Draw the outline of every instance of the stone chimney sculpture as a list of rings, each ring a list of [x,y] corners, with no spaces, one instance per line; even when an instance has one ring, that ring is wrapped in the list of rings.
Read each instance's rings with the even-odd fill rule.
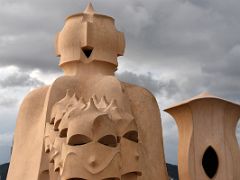
[[[124,54],[125,45],[124,34],[116,30],[113,18],[108,16],[96,13],[90,3],[84,12],[70,16],[66,19],[65,26],[56,38],[56,53],[60,58],[59,66],[63,69],[64,75],[56,79],[51,85],[34,90],[27,95],[20,108],[14,137],[13,151],[7,180],[125,180],[168,180],[164,156],[160,112],[154,96],[148,91],[140,87],[119,81],[114,74],[117,69],[117,57]]]
[[[240,117],[240,105],[233,103],[211,95],[207,93],[204,93],[191,99],[171,107],[165,110],[175,118],[178,126],[179,133],[178,163],[180,180],[208,180],[212,179],[217,180],[239,180],[240,176],[239,166],[240,168],[240,153],[236,135],[236,129],[237,123]]]

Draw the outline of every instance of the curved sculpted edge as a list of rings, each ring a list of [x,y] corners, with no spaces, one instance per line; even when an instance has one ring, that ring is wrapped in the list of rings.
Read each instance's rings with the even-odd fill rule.
[[[43,133],[45,124],[42,120],[42,114],[44,106],[46,96],[50,86],[44,86],[46,87],[39,88],[29,93],[25,98],[20,108],[18,116],[17,121],[14,137],[13,149],[12,154],[10,165],[8,173],[7,180],[13,180],[17,179],[21,177],[26,180],[32,180],[37,179],[40,164],[42,149],[42,142],[41,134]],[[36,166],[32,166],[33,163]]]
[[[126,92],[130,100],[132,111],[136,119],[137,124],[139,131],[139,138],[144,152],[142,152],[144,163],[142,163],[143,167],[143,173],[139,180],[147,180],[149,179],[156,180],[160,178],[162,180],[167,180],[168,178],[167,169],[166,169],[164,153],[163,144],[162,127],[160,113],[158,105],[156,100],[152,93],[145,89],[141,87],[123,82],[122,83],[123,88]]]

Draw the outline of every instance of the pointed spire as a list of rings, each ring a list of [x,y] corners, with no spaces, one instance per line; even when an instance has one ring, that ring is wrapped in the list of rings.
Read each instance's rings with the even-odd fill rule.
[[[103,96],[97,106],[99,106],[97,107],[101,109],[102,107],[102,109],[107,107],[108,103],[105,96]]]
[[[94,101],[94,96],[93,96],[89,99],[89,103],[88,101],[87,105],[84,110],[89,111],[98,111],[98,109]]]
[[[75,93],[74,93],[71,98],[70,97],[69,103],[67,108],[69,108],[75,105],[76,103],[77,105],[78,99]]]
[[[68,102],[71,98],[72,97],[71,94],[73,94],[72,90],[68,89],[67,88],[66,95],[63,97],[65,98],[63,98],[54,105],[60,104],[64,104],[63,105],[67,103],[68,103]]]
[[[96,95],[94,94],[92,97],[93,100],[95,105],[99,104],[98,103],[98,100]]]
[[[94,14],[95,12],[95,11],[91,2],[90,2],[84,11],[84,13],[89,14]]]
[[[81,109],[85,108],[86,106],[86,104],[83,98],[84,97],[80,97],[78,101],[77,106],[78,107]]]

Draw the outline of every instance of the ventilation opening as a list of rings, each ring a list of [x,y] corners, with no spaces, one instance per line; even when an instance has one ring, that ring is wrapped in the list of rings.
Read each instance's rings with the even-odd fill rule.
[[[113,147],[117,147],[117,138],[116,140],[115,136],[111,135],[107,135],[98,140],[98,142],[106,146]]]
[[[87,46],[86,47],[82,47],[82,50],[86,57],[89,58],[91,56],[93,49],[93,47]]]
[[[61,130],[59,134],[60,138],[64,138],[68,136],[67,135],[68,130],[69,129],[65,128]]]
[[[56,117],[53,117],[50,122],[50,124],[54,124],[55,118]]]
[[[208,147],[203,156],[202,163],[203,168],[207,176],[212,179],[216,174],[218,169],[219,162],[218,161],[218,157],[215,150],[210,146],[211,147]]]
[[[61,121],[61,119],[60,119],[54,122],[54,131],[58,131],[59,129],[58,128]]]
[[[126,133],[126,135],[125,133],[123,137],[131,141],[138,143],[138,132],[136,131],[130,131]]]
[[[92,141],[91,140],[91,139],[84,135],[76,134],[78,135],[72,135],[74,136],[70,137],[68,144],[69,145],[74,146],[78,146],[86,144]]]
[[[122,175],[121,179],[124,180],[132,179],[136,179],[137,177],[142,175],[142,173],[140,172],[132,172]]]
[[[57,167],[54,171],[56,172],[60,172],[60,167]]]

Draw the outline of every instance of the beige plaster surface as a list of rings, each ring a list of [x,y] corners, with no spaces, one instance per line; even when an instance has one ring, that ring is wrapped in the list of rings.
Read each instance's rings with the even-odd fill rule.
[[[62,31],[58,34],[56,42],[56,52],[60,59],[60,66],[63,70],[64,75],[56,79],[51,85],[32,91],[25,98],[20,108],[14,138],[13,151],[7,180],[71,180],[75,179],[102,180],[120,179],[127,180],[168,180],[168,177],[165,164],[160,113],[155,97],[148,91],[140,87],[119,81],[114,74],[117,68],[117,57],[124,54],[125,43],[123,33],[116,30],[113,18],[96,13],[90,3],[84,12],[68,17]],[[91,51],[90,55],[83,52],[87,49]]]
[[[236,137],[236,128],[240,115],[240,105],[227,101],[207,93],[204,93],[191,99],[178,104],[165,110],[173,116],[177,123],[179,131],[178,163],[180,180],[208,180],[212,179],[217,180],[239,180],[240,174],[240,153],[238,143]],[[218,160],[218,166],[213,177],[208,176],[204,169],[203,160],[204,155],[210,146],[216,153]]]

